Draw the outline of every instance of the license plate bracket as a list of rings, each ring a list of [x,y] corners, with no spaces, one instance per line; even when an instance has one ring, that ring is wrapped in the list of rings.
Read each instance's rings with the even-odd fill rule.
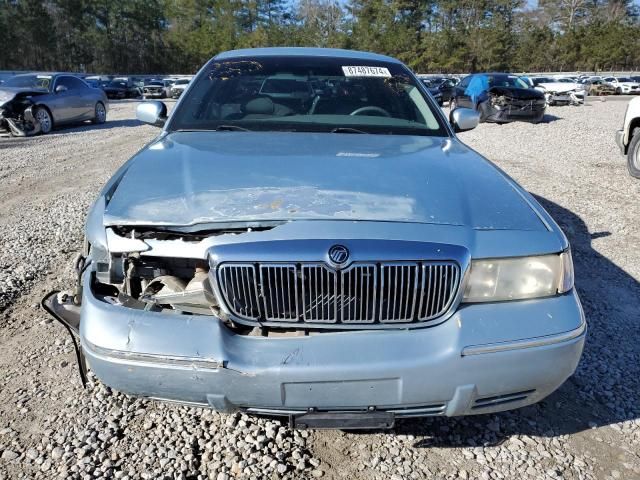
[[[340,429],[344,430],[355,429],[388,429],[393,428],[395,421],[394,413],[377,411],[371,411],[369,412],[311,412],[298,415],[290,415],[290,424],[291,428],[306,429]]]

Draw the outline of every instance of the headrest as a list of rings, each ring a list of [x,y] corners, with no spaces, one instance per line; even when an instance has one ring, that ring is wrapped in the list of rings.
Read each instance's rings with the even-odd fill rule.
[[[245,114],[264,114],[269,115],[273,114],[274,110],[274,103],[270,98],[266,97],[260,97],[251,100],[245,104],[244,109]]]

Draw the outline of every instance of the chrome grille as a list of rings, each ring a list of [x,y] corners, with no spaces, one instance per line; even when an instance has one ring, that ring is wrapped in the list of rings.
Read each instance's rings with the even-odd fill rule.
[[[460,269],[455,261],[441,262],[405,262],[355,263],[343,270],[333,270],[323,263],[222,263],[217,266],[217,277],[218,289],[224,303],[232,314],[241,319],[264,322],[324,324],[339,323],[343,324],[404,323],[433,320],[443,315],[450,307],[458,290],[460,279]]]

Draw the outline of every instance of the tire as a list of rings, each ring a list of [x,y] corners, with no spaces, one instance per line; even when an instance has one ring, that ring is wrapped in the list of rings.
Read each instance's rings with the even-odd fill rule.
[[[621,87],[617,87],[615,91],[615,94],[618,95],[622,94],[622,90]]]
[[[640,128],[635,128],[633,132],[633,136],[630,142],[628,150],[627,158],[627,162],[628,170],[631,176],[635,178],[640,178]]]
[[[34,117],[38,122],[40,126],[40,132],[43,134],[47,134],[51,132],[53,128],[53,120],[51,115],[49,111],[46,107],[37,107],[34,113]]]
[[[101,102],[97,102],[95,108],[95,113],[94,118],[91,123],[98,124],[102,124],[106,122],[106,109],[103,103]]]

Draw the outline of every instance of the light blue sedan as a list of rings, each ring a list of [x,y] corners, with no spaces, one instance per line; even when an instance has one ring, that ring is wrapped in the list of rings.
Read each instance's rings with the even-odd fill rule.
[[[127,162],[104,187],[87,217],[85,250],[78,264],[78,283],[73,293],[50,293],[43,305],[79,337],[81,374],[86,363],[105,384],[129,394],[210,407],[223,412],[237,411],[283,416],[299,428],[389,428],[399,417],[482,414],[520,407],[542,400],[572,375],[581,356],[587,327],[575,288],[570,247],[560,228],[534,198],[490,162],[463,144],[454,133],[476,127],[479,114],[461,107],[452,113],[450,124],[424,86],[404,64],[386,56],[344,50],[277,48],[222,52],[205,65],[191,83],[169,117],[161,101],[139,105],[138,119],[161,127],[159,136]]]

